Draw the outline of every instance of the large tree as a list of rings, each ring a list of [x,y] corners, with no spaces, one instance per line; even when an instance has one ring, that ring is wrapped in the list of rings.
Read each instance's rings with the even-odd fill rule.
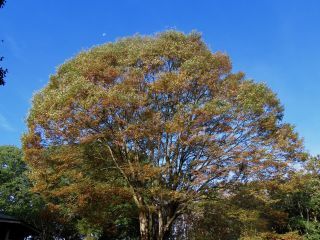
[[[137,36],[102,45],[80,54],[61,66],[56,74],[51,77],[48,85],[34,96],[32,108],[28,117],[28,130],[23,139],[25,156],[33,171],[32,176],[35,182],[35,188],[59,207],[64,204],[69,215],[81,215],[85,206],[97,206],[96,213],[117,197],[123,199],[129,196],[138,208],[141,239],[168,239],[175,220],[188,210],[188,206],[205,198],[209,190],[216,189],[228,190],[234,183],[285,176],[291,162],[303,158],[301,143],[291,125],[282,122],[283,110],[275,94],[264,84],[245,79],[244,73],[231,73],[231,63],[228,56],[219,52],[212,53],[197,33],[185,34],[173,30],[152,36]]]

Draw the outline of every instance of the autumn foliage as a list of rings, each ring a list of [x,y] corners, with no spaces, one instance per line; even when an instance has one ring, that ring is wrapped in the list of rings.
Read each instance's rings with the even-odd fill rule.
[[[210,51],[198,33],[184,34],[173,30],[152,36],[134,36],[96,47],[81,53],[61,66],[45,88],[36,94],[27,120],[28,131],[23,138],[23,146],[26,160],[32,169],[32,178],[35,184],[34,191],[38,191],[49,201],[52,208],[63,213],[68,218],[85,219],[96,227],[120,216],[130,219],[125,208],[135,208],[139,219],[141,239],[168,239],[173,233],[171,227],[190,211],[191,207],[206,200],[211,193],[216,191],[222,194],[228,194],[236,184],[261,180],[284,179],[290,171],[291,163],[304,158],[301,142],[291,125],[283,122],[283,109],[277,97],[265,84],[246,79],[242,72],[233,73],[230,59],[226,54]]]

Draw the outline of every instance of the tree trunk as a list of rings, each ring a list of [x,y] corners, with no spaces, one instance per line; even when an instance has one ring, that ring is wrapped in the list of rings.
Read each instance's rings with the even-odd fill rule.
[[[158,236],[154,236],[153,240],[154,239],[161,240],[165,240],[169,239],[171,230],[171,227],[176,217],[176,209],[172,207],[167,206],[166,209],[161,209],[161,207],[158,211]]]
[[[158,211],[158,240],[162,240],[163,238],[163,231],[164,227],[163,224],[164,226],[163,222],[162,211],[160,208]]]
[[[140,236],[141,240],[147,240],[151,239],[149,237],[149,214],[144,210],[140,210],[139,216],[140,230]]]
[[[167,206],[164,208],[158,209],[156,213],[154,215],[145,208],[141,208],[139,213],[140,235],[140,239],[143,240],[165,240],[169,239],[172,225],[177,216],[176,212],[176,208],[171,206]]]
[[[158,236],[154,236],[153,239],[161,240],[165,240],[169,239],[170,235],[171,225],[170,227],[166,227],[164,226],[160,229],[159,227]]]

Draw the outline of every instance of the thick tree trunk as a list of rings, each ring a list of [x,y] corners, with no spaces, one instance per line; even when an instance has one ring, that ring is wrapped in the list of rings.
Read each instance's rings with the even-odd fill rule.
[[[164,228],[162,212],[160,208],[158,211],[158,240],[162,240],[163,238],[163,232]]]
[[[141,240],[147,240],[151,239],[149,237],[149,215],[145,210],[141,210],[139,214],[140,231],[140,234]]]
[[[165,240],[169,239],[171,231],[171,228],[173,223],[176,218],[176,208],[168,206],[164,209],[159,209],[158,212],[158,235],[153,239],[161,240]]]
[[[161,228],[160,227],[160,223],[159,226],[158,236],[155,236],[154,239],[161,240],[168,240],[170,236],[171,226],[171,224],[167,226],[163,226],[163,224]]]
[[[145,208],[141,208],[139,213],[140,233],[140,239],[143,240],[165,240],[169,239],[172,225],[177,216],[176,212],[176,208],[174,207],[166,206],[168,207],[162,208],[157,210],[157,212],[153,214],[146,209]]]

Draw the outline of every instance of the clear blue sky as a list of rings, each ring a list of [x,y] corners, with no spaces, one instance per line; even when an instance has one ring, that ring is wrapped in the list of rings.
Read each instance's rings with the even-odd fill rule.
[[[285,120],[295,125],[296,129],[305,140],[306,148],[313,154],[320,154],[320,27],[320,1],[268,0],[198,0],[125,1],[115,0],[111,1],[97,0],[38,0],[28,1],[8,0],[5,8],[0,10],[0,39],[4,39],[4,43],[0,45],[0,53],[6,57],[4,63],[10,72],[7,79],[7,85],[0,88],[0,144],[11,144],[20,146],[20,136],[26,130],[24,120],[30,107],[32,95],[46,84],[50,75],[55,72],[56,67],[79,52],[94,45],[115,40],[120,37],[132,35],[136,33],[149,34],[173,28],[187,33],[194,29],[202,32],[204,39],[213,51],[219,50],[228,53],[232,58],[234,69],[246,72],[249,78],[265,82],[276,92],[285,108]]]

